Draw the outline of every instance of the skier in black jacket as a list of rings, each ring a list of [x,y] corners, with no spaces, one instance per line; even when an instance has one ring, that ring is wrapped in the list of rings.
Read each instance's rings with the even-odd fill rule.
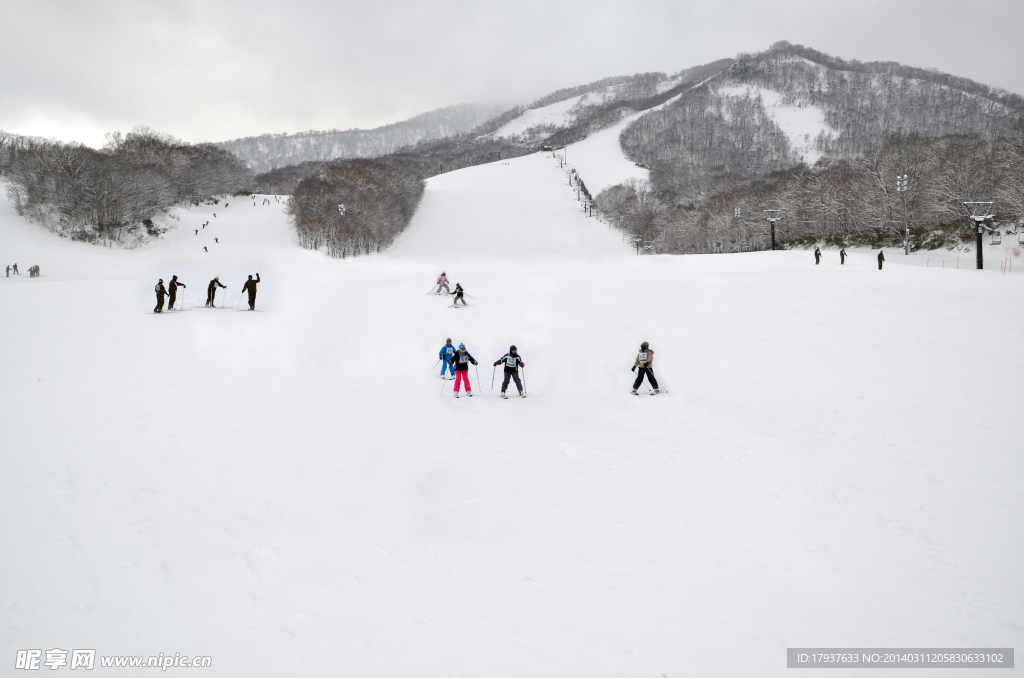
[[[494,366],[504,365],[504,375],[500,393],[501,397],[507,399],[506,392],[510,379],[514,381],[521,397],[526,397],[525,393],[518,374],[518,367],[526,367],[517,351],[517,346],[511,345],[508,353],[494,363]]]
[[[460,385],[464,380],[466,389],[468,396],[472,397],[471,385],[468,376],[468,367],[470,363],[477,365],[477,361],[466,351],[465,344],[460,343],[458,351],[447,361],[454,366],[456,375],[454,388],[455,398],[460,397]]]
[[[464,291],[460,284],[456,282],[455,290],[451,294],[455,295],[455,300],[452,306],[457,306],[457,303],[461,300],[464,306],[467,305],[463,297]]]

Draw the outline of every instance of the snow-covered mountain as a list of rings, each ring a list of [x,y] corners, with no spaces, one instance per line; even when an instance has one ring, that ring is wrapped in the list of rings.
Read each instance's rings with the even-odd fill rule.
[[[220,142],[216,145],[235,154],[257,174],[277,168],[312,161],[326,161],[342,158],[374,157],[388,154],[403,146],[459,134],[474,128],[505,110],[506,106],[467,103],[438,109],[416,116],[404,121],[366,130],[361,129],[312,131],[290,134],[267,134]]]
[[[734,60],[723,59],[711,63],[689,68],[671,75],[663,73],[647,73],[605,79],[576,87],[559,90],[539,99],[530,105],[488,123],[476,132],[483,138],[506,139],[531,144],[541,142],[553,145],[562,145],[583,139],[590,134],[616,124],[622,119],[639,111],[647,110],[664,102],[729,66]]]
[[[821,158],[853,158],[881,146],[895,135],[920,134],[924,135],[973,134],[990,141],[1010,128],[1024,111],[1024,98],[962,78],[890,62],[872,63],[846,61],[797,45],[778,43],[765,52],[738,56],[736,62],[699,87],[691,88],[670,104],[635,121],[624,130],[620,140],[628,156],[643,166],[679,176],[681,181],[701,181],[700,174],[758,177],[800,163],[812,164]]]

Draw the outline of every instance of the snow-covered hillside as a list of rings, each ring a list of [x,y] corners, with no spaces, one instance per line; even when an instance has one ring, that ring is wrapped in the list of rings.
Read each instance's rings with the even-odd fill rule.
[[[746,98],[759,100],[764,109],[786,136],[795,160],[812,165],[823,156],[820,149],[823,144],[819,142],[819,137],[823,140],[833,138],[835,134],[826,121],[825,112],[819,107],[810,104],[798,105],[783,105],[783,95],[775,90],[751,86],[731,86],[719,88],[719,94],[725,97]]]
[[[98,655],[210,655],[215,676],[783,676],[786,646],[1021,646],[1024,584],[1021,579],[1024,465],[1012,415],[1023,406],[1021,352],[971,348],[1011,345],[1024,329],[1018,306],[1024,276],[904,266],[897,256],[879,273],[869,252],[815,266],[808,252],[639,258],[598,220],[584,217],[554,158],[539,154],[435,176],[409,229],[387,254],[337,261],[297,247],[280,203],[229,198],[230,205],[180,210],[180,227],[146,250],[116,251],[58,239],[4,209],[0,216],[0,253],[6,262],[41,266],[42,278],[0,278],[0,347],[5,358],[0,393],[0,629],[0,656],[27,648],[96,648]],[[465,344],[480,363],[471,373],[475,397],[455,400],[434,361],[446,337]],[[524,357],[529,398],[500,400],[485,369],[515,343]],[[641,340],[650,341],[665,394],[632,396],[630,367]],[[176,273],[187,285],[184,311],[153,315],[153,284]],[[469,307],[456,309],[429,291],[441,269],[467,289]],[[256,313],[234,312],[246,274],[261,273]],[[216,274],[228,285],[225,308],[203,308],[204,286]],[[141,676],[145,671],[96,669],[96,675]]]
[[[507,138],[527,134],[532,130],[539,128],[549,133],[554,130],[566,127],[574,121],[579,113],[586,107],[599,105],[614,99],[621,86],[612,86],[540,107],[528,109],[493,133],[494,138]]]

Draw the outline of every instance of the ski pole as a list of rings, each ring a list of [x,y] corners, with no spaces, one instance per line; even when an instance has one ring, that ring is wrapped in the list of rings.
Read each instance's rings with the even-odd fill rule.
[[[474,365],[477,377],[478,385],[478,389],[480,388],[479,383],[480,385],[480,381],[478,367],[477,365]]]
[[[522,366],[523,387],[523,391],[525,394],[526,390],[526,385],[525,370],[525,366],[526,365]]]
[[[442,383],[441,392],[439,393],[439,397],[442,396],[443,396],[443,392],[445,387],[444,381],[446,380],[442,378]]]
[[[495,377],[496,367],[495,365],[493,370],[492,368],[492,383],[491,390],[493,390],[494,386],[494,379]]]
[[[440,357],[433,367],[434,368],[436,368],[437,364],[439,364],[441,360],[441,358]]]

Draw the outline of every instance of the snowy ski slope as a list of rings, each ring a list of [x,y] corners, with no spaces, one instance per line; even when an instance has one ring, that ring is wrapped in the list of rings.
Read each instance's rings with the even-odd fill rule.
[[[783,676],[786,646],[1021,647],[1024,608],[1021,432],[1011,423],[1022,406],[1023,356],[1012,348],[1024,329],[1019,311],[1024,275],[905,266],[894,250],[880,273],[869,251],[814,267],[810,252],[636,258],[618,236],[582,213],[554,160],[541,154],[435,176],[407,233],[384,255],[337,261],[298,248],[280,205],[229,197],[230,205],[181,210],[179,227],[145,250],[117,251],[61,240],[20,219],[6,205],[0,213],[1,259],[41,265],[43,278],[0,278],[0,539],[0,655],[10,662],[17,648],[96,648],[98,655],[211,655],[216,676]],[[447,336],[481,361],[472,399],[441,396],[435,356]],[[514,342],[522,352],[530,397],[499,400],[486,370]],[[630,396],[633,358],[640,340],[651,341],[665,396]],[[185,312],[152,314],[152,285],[177,273],[188,286]],[[441,269],[466,288],[471,306],[455,310],[428,290]],[[256,313],[234,311],[246,274],[262,273]],[[225,309],[203,309],[204,286],[217,273],[228,286]],[[144,669],[97,670],[95,675],[142,676]]]

